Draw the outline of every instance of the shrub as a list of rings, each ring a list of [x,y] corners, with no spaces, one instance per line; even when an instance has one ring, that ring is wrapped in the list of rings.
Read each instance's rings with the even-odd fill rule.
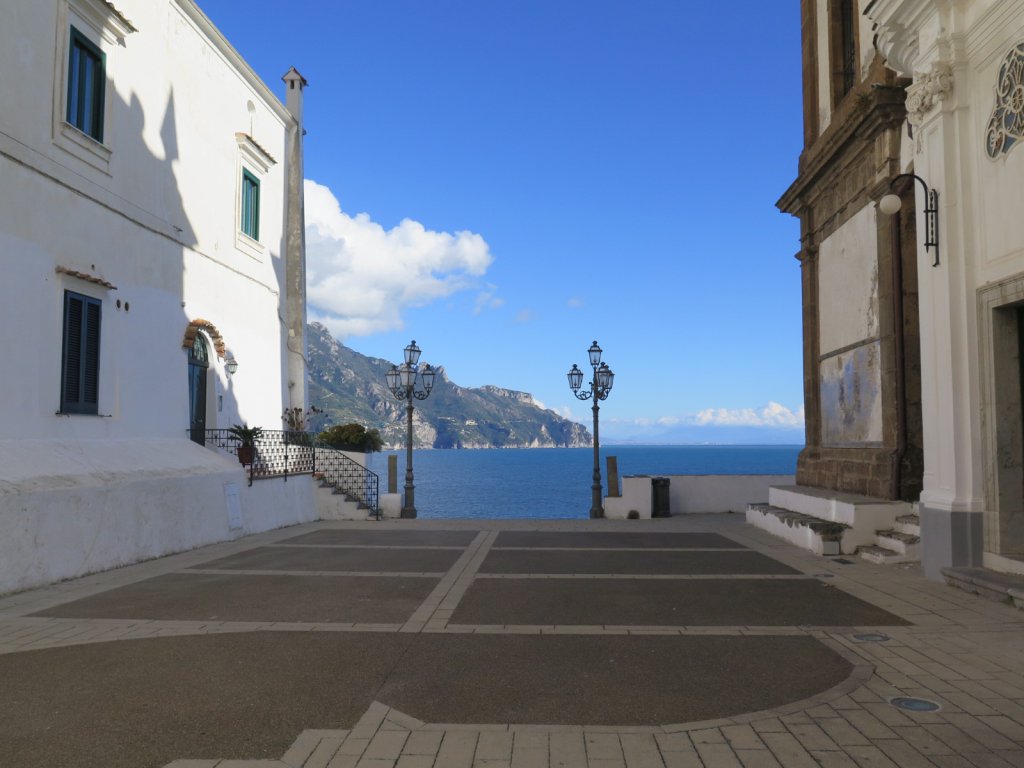
[[[338,449],[354,451],[373,452],[381,451],[383,444],[383,440],[378,430],[374,429],[367,430],[364,426],[354,423],[340,425],[335,425],[321,432],[318,438],[322,445]]]

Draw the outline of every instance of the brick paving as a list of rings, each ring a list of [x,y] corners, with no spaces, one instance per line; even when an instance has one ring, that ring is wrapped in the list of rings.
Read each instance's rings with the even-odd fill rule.
[[[318,523],[259,535],[0,599],[0,766],[154,766],[154,768],[553,768],[553,767],[1024,766],[1024,612],[923,579],[917,569],[824,558],[794,548],[727,515],[686,516],[654,521],[397,521],[384,523]],[[615,584],[636,589],[629,600],[653,602],[643,587],[658,584],[698,591],[706,585],[720,602],[731,602],[728,625],[710,621],[714,614],[669,611],[640,625],[626,620],[628,610],[595,621],[593,605],[608,603]],[[475,590],[503,583],[511,596],[546,587],[563,597],[564,612],[533,620],[511,600],[491,606],[487,624],[465,620]],[[154,710],[146,726],[88,730],[90,707],[121,713],[102,680],[118,678],[118,666],[138,660],[137,679],[121,691],[124,712]],[[633,650],[642,647],[664,660],[664,676],[689,669],[697,690],[664,686]],[[620,683],[579,681],[587,676],[587,659],[613,655],[623,667]],[[908,712],[890,704],[896,696],[923,698],[941,707],[933,712]],[[484,572],[490,554],[514,564],[516,547],[526,572]],[[664,721],[657,712],[727,711],[723,716]],[[777,600],[791,623],[763,622],[765,601]],[[202,752],[190,751],[171,728],[201,735]],[[551,574],[559,551],[584,569]],[[563,706],[546,709],[530,692],[564,695]],[[700,567],[665,567],[672,551]],[[785,599],[786,584],[807,591],[802,609],[799,599]],[[553,722],[555,713],[580,712],[581,722]],[[343,547],[343,552],[311,551],[301,563],[302,548]],[[722,664],[700,644],[720,643]],[[189,700],[189,690],[202,690],[210,703]],[[726,562],[744,563],[735,573],[718,573]],[[502,653],[512,653],[521,668],[509,670]],[[505,720],[487,720],[485,714],[513,713]],[[657,553],[650,570],[636,564]],[[380,571],[368,570],[378,548]],[[549,711],[548,721],[522,719]],[[718,566],[707,550],[722,549]]]

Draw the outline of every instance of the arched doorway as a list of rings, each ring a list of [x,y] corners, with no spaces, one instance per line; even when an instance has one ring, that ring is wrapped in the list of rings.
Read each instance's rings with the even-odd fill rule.
[[[188,361],[189,410],[190,420],[190,438],[201,445],[205,445],[206,416],[207,408],[207,377],[209,366],[209,353],[207,344],[202,334],[197,333],[189,350]]]

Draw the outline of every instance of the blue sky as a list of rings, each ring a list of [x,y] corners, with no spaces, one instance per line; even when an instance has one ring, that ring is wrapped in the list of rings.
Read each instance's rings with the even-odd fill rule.
[[[308,80],[305,117],[310,318],[323,320],[350,348],[395,361],[413,337],[423,349],[423,361],[442,365],[461,386],[497,385],[530,392],[545,405],[589,425],[590,408],[572,396],[564,375],[596,338],[616,376],[614,392],[602,406],[602,436],[608,440],[803,442],[798,224],[773,206],[794,177],[801,142],[799,2],[692,3],[681,0],[395,0],[250,2],[199,0],[200,6],[270,86],[283,94],[280,76],[293,64]]]

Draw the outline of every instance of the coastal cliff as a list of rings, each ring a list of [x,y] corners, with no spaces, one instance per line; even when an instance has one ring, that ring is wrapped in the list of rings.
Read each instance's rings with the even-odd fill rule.
[[[488,385],[478,388],[462,388],[448,378],[443,367],[438,365],[434,388],[428,400],[417,401],[413,419],[414,445],[418,447],[449,448],[512,448],[583,447],[591,445],[591,435],[586,428],[540,406],[529,393]],[[338,342],[322,324],[310,323],[307,334],[310,403],[323,412],[312,419],[312,428],[321,429],[327,425],[354,422],[380,430],[387,448],[404,447],[406,432],[405,402],[397,401],[386,388],[385,375],[393,362],[362,355]]]

